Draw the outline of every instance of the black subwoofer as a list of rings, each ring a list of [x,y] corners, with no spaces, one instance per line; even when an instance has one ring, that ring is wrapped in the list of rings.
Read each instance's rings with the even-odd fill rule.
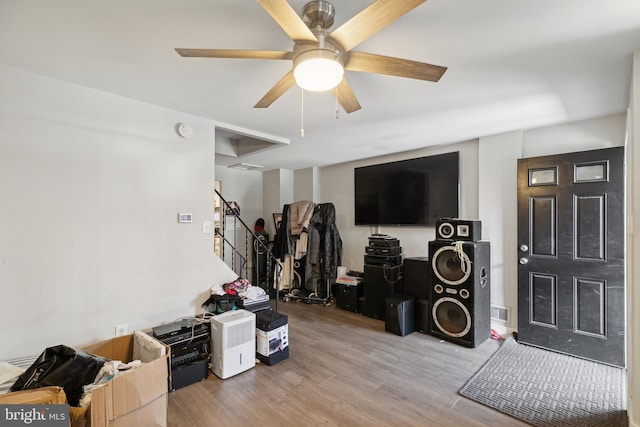
[[[399,295],[395,295],[385,298],[386,309],[385,318],[385,330],[401,336],[405,336],[415,331],[415,298],[409,296]]]
[[[490,336],[490,242],[482,241],[474,242],[468,241],[455,243],[451,241],[436,240],[429,243],[429,252],[431,263],[431,321],[429,327],[430,334],[467,347],[475,347]]]

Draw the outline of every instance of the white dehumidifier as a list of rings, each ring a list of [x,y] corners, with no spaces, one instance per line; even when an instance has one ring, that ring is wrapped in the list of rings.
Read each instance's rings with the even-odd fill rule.
[[[225,379],[254,367],[256,356],[256,313],[241,309],[222,313],[211,318],[211,335],[213,351],[212,355],[213,373],[220,378]]]

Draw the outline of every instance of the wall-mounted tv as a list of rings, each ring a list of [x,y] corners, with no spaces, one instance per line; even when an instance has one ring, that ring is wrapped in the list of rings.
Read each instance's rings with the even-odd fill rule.
[[[355,168],[354,172],[355,188],[355,225],[406,225],[429,226],[435,225],[435,221],[440,218],[455,218],[459,216],[459,151],[443,154]]]

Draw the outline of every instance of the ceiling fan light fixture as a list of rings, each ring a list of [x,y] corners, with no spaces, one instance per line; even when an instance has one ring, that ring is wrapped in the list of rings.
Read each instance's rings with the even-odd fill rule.
[[[344,70],[341,56],[336,52],[326,49],[310,49],[297,55],[293,61],[294,75],[295,80],[298,86],[305,90],[317,92],[326,91],[335,88],[342,81]]]

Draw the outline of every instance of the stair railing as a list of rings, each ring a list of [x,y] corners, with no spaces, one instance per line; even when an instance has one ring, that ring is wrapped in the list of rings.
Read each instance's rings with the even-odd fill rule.
[[[274,277],[280,277],[283,267],[281,261],[276,258],[268,246],[253,231],[242,219],[235,206],[228,203],[218,191],[214,190],[216,194],[220,199],[222,203],[221,226],[215,230],[215,234],[219,236],[222,241],[222,251],[221,258],[226,262],[224,255],[227,249],[232,252],[230,268],[240,276],[245,278],[249,278],[248,271],[248,262],[250,258],[249,248],[255,248],[257,254],[260,246],[271,262],[275,269]],[[244,247],[244,253],[238,251],[238,241],[232,242],[225,236],[227,217],[232,215],[234,224],[234,230],[236,230],[236,224],[241,224],[245,232]],[[275,311],[278,311],[279,291],[280,285],[274,278],[276,292]],[[257,284],[261,283],[260,272],[259,265],[253,265],[256,272],[256,280]],[[267,286],[271,283],[267,275]],[[226,212],[232,212],[231,215],[226,215]],[[239,259],[238,265],[236,265],[236,258]],[[253,244],[248,244],[252,238]],[[273,272],[267,271],[266,274],[268,275]]]

